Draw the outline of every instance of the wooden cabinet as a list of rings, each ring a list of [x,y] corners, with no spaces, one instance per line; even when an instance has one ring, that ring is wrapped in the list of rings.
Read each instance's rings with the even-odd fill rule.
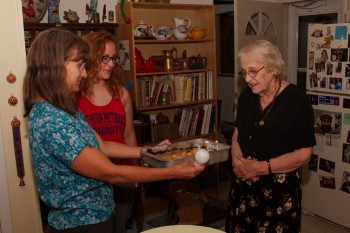
[[[41,31],[49,29],[55,27],[65,28],[76,33],[81,36],[82,36],[92,31],[104,30],[109,32],[116,36],[116,31],[118,24],[114,23],[102,23],[98,24],[78,23],[64,23],[60,24],[48,23],[25,23],[24,26],[25,40],[25,44],[27,49],[29,48],[31,43],[38,34]]]
[[[125,15],[132,20],[128,25],[122,17],[122,13],[119,6],[116,7],[118,27],[117,35],[119,54],[121,61],[119,68],[119,78],[123,84],[129,87],[137,112],[149,120],[151,125],[150,129],[153,141],[145,143],[156,143],[165,138],[169,138],[173,141],[184,140],[201,137],[209,138],[213,140],[217,139],[217,117],[216,70],[215,15],[213,5],[173,4],[138,2],[126,2],[124,6]],[[173,37],[166,40],[158,40],[152,37],[143,39],[134,37],[134,27],[142,21],[155,29],[162,26],[171,27],[175,25],[173,17],[191,19],[190,31],[196,27],[206,29],[207,35],[202,39],[190,39],[178,40]],[[185,57],[199,60],[204,57],[205,65],[190,67],[193,69],[185,69],[177,68],[174,64],[174,69],[167,71],[162,68],[164,54],[163,50],[172,50],[173,59]],[[135,53],[136,48],[146,62],[151,56],[158,64],[157,69],[150,72],[136,70]],[[170,123],[152,125],[153,121],[151,121],[160,114],[166,116]]]

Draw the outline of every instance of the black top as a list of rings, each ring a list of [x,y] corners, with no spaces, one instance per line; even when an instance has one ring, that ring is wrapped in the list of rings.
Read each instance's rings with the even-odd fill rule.
[[[262,117],[260,107],[259,96],[252,93],[250,88],[246,87],[242,92],[239,99],[237,116],[236,121],[236,126],[239,132],[238,141],[245,157],[250,156],[260,161],[270,159],[295,150],[307,147],[311,147],[316,144],[314,132],[314,117],[313,110],[308,97],[304,92],[293,84],[289,84],[277,97],[273,106],[269,113],[266,115],[269,110],[271,104],[266,107],[263,114],[265,116],[264,120],[265,124],[261,126],[258,124]]]

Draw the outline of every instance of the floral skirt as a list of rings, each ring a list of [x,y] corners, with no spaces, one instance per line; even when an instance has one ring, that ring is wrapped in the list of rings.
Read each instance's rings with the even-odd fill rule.
[[[226,222],[226,228],[225,232],[234,233],[239,233],[243,232],[248,233],[299,233],[301,224],[301,201],[300,172],[298,168],[297,170],[287,173],[277,173],[258,177],[259,181],[255,182],[247,181],[242,181],[233,174],[229,196],[229,201],[228,212]]]

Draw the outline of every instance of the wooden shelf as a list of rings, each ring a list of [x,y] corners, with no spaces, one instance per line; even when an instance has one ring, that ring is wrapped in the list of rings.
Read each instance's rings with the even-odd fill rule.
[[[206,99],[208,100],[198,101],[189,102],[181,103],[177,103],[165,105],[156,105],[145,107],[139,107],[138,110],[142,112],[143,111],[153,111],[167,109],[183,107],[190,106],[199,105],[204,104],[211,103],[215,100],[211,99]]]
[[[185,10],[190,11],[204,9],[210,8],[213,6],[211,5],[207,5],[187,4],[172,4],[174,3],[169,4],[161,3],[141,2],[132,2],[133,6],[133,8],[138,9],[142,9],[155,10],[159,9],[160,10],[173,10],[171,11],[180,10]]]
[[[81,23],[64,23],[60,24],[50,23],[24,23],[24,30],[44,30],[55,27],[61,27],[66,28],[70,30],[107,30],[114,29],[114,30],[118,27],[118,23],[101,23],[97,24]]]
[[[178,40],[172,39],[168,40],[164,40],[148,39],[135,39],[135,44],[177,44],[194,43],[198,43],[209,42],[213,40],[211,39],[207,38],[209,39],[192,39]]]
[[[144,76],[159,75],[176,74],[185,74],[192,73],[203,72],[212,70],[211,68],[208,68],[204,69],[194,69],[178,70],[168,71],[150,72],[146,72],[136,73],[136,76]]]

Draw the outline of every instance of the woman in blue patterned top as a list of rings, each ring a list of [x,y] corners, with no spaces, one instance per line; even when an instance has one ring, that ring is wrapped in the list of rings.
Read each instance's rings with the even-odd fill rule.
[[[127,157],[140,158],[140,147],[111,142],[102,141],[85,120],[78,108],[76,96],[82,78],[86,78],[85,62],[88,57],[89,47],[81,38],[68,31],[60,29],[50,29],[39,34],[34,41],[27,56],[27,68],[24,80],[24,96],[25,114],[28,118],[29,141],[40,198],[51,209],[48,216],[49,232],[87,232],[106,233],[113,232],[114,224],[114,208],[112,183],[141,182],[146,182],[172,178],[189,179],[203,171],[204,166],[194,167],[192,163],[184,163],[170,168],[150,168],[131,166],[121,166],[115,165],[106,157],[123,158]]]

